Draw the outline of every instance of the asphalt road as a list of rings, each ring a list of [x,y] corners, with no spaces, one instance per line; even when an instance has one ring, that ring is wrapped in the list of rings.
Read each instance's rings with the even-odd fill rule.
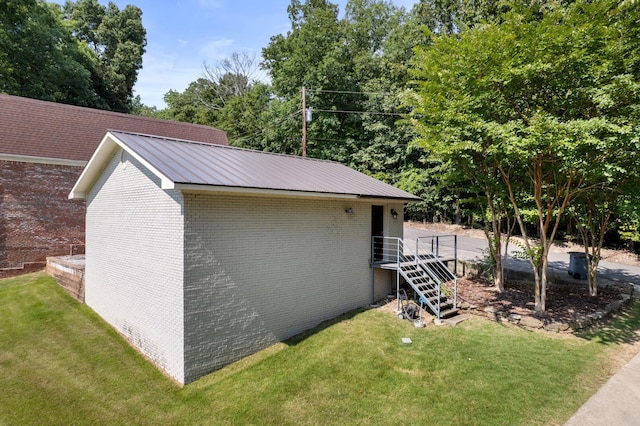
[[[640,268],[613,262],[601,261],[598,270],[598,276],[614,281],[629,283],[640,285]],[[457,235],[457,249],[459,259],[471,261],[478,261],[485,257],[488,245],[486,239]],[[549,267],[556,274],[568,274],[570,257],[569,253],[550,252],[549,257]],[[418,237],[426,237],[434,235],[446,235],[404,225],[404,238],[405,242],[414,240]],[[515,259],[510,256],[507,262],[507,267],[520,270],[531,270],[530,264],[526,261]],[[509,249],[510,254],[519,249],[511,243]],[[443,244],[448,240],[443,239]]]

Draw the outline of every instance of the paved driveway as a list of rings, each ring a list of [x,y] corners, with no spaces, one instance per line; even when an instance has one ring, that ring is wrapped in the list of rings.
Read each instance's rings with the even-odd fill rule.
[[[640,286],[640,268],[613,262],[601,261],[598,270],[598,276],[615,281],[633,283]],[[473,261],[482,259],[485,255],[487,248],[487,241],[483,238],[475,238],[466,236],[458,235],[457,239],[458,253],[458,259]],[[569,253],[555,252],[549,253],[549,267],[559,274],[564,273],[568,275],[569,261]],[[406,225],[405,223],[404,230],[404,237],[405,241],[410,241],[422,236],[445,235],[441,233],[436,233],[426,230]],[[508,267],[520,270],[531,270],[531,267],[527,261],[520,260],[510,257],[507,262]],[[510,253],[518,249],[512,244],[510,244]]]

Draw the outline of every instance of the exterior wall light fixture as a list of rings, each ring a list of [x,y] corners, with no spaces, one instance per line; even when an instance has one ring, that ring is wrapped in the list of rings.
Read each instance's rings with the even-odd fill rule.
[[[350,207],[348,208],[346,208],[345,211],[346,214],[352,214],[354,213],[352,208]]]
[[[391,214],[393,218],[393,219],[397,219],[398,215],[398,213],[395,209],[391,209]]]

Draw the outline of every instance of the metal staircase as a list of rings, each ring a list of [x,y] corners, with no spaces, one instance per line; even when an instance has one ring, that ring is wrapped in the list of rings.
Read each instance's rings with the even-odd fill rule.
[[[397,284],[399,291],[400,275],[415,292],[417,300],[432,311],[437,318],[441,319],[455,315],[458,311],[456,307],[457,299],[457,277],[433,251],[428,245],[417,239],[415,243],[415,249],[408,246],[401,238],[379,237],[373,237],[372,246],[373,266],[388,269],[395,269],[398,274]]]

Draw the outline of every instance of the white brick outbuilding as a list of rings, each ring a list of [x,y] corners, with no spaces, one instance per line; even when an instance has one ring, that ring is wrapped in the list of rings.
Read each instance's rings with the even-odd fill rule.
[[[393,273],[371,269],[371,234],[402,237],[402,215],[404,203],[419,198],[339,164],[329,162],[122,132],[108,132],[70,194],[70,198],[86,199],[86,303],[164,371],[181,383],[188,383],[212,371],[345,312],[368,304],[390,292]]]

